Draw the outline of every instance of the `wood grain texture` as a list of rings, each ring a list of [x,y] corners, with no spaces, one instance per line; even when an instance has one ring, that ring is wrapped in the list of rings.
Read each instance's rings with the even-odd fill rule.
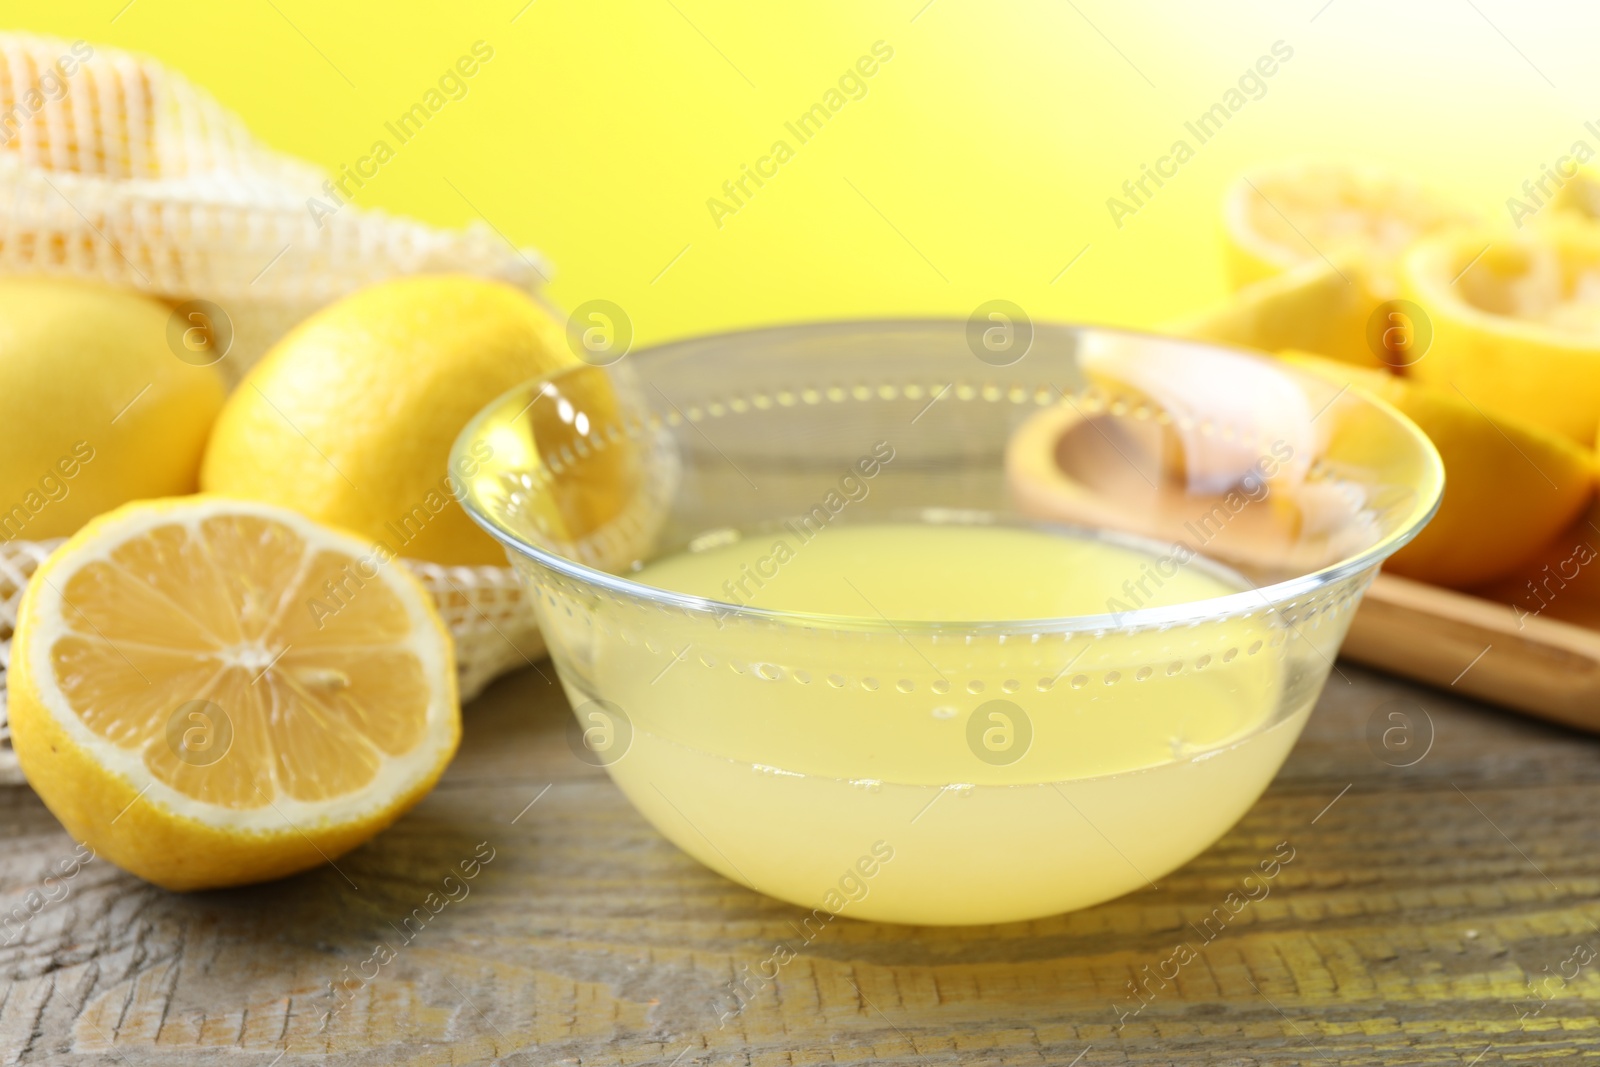
[[[1600,630],[1513,609],[1510,605],[1388,574],[1380,574],[1362,599],[1343,647],[1343,655],[1358,662],[1441,687],[1453,687],[1469,696],[1588,731],[1600,733]]]
[[[1576,964],[1576,946],[1600,947],[1600,740],[1507,715],[1341,664],[1284,772],[1239,826],[1199,858],[1150,888],[1097,908],[1031,923],[960,929],[893,927],[839,918],[803,943],[800,909],[754,894],[703,869],[653,832],[602,775],[567,749],[565,699],[532,670],[502,680],[469,710],[465,747],[440,787],[394,829],[330,867],[256,889],[182,896],[151,888],[97,860],[87,864],[22,924],[0,929],[0,1062],[30,1064],[212,1065],[691,1064],[1467,1065],[1600,1063],[1600,957]],[[29,791],[0,790],[0,909],[23,908],[75,846]],[[734,982],[783,943],[798,954],[722,1026]],[[1233,913],[1224,901],[1285,840],[1294,852],[1264,897]],[[394,952],[325,1025],[330,982],[358,971],[380,942]],[[485,841],[494,855],[435,915],[425,902]],[[1197,951],[1170,982],[1151,977],[1182,941]],[[1409,732],[1382,737],[1393,711],[1409,717]],[[1138,1014],[1128,983],[1144,980],[1151,991]]]

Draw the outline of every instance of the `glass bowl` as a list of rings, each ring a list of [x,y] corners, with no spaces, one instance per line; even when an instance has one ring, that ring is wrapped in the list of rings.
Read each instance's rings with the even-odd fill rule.
[[[1417,428],[1380,401],[1272,360],[1214,346],[1114,330],[998,321],[853,322],[768,329],[677,342],[634,354],[607,368],[579,365],[501,396],[464,429],[451,459],[468,513],[503,544],[527,591],[574,713],[573,752],[600,766],[662,835],[727,878],[818,912],[905,923],[960,924],[1023,920],[1095,904],[1151,883],[1202,851],[1242,817],[1280,767],[1320,692],[1361,595],[1385,558],[1416,534],[1436,510],[1444,479],[1436,452]],[[731,543],[790,540],[797,550],[837,529],[879,525],[1014,527],[1120,548],[1075,579],[1107,592],[1105,610],[1053,618],[885,618],[867,605],[841,615],[750,607],[750,572],[730,573],[725,596],[709,598],[643,584],[636,573],[654,560]],[[1180,571],[1220,593],[1175,604],[1150,595]],[[952,572],[935,567],[926,577],[934,597]]]

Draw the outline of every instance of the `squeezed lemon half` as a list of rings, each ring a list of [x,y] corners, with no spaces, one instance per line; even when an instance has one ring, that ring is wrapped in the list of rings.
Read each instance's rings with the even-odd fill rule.
[[[1396,294],[1395,264],[1407,248],[1421,236],[1477,221],[1471,214],[1447,205],[1436,193],[1406,177],[1377,168],[1330,163],[1298,163],[1266,168],[1241,176],[1224,195],[1223,218],[1230,274],[1236,288],[1265,279],[1312,261],[1353,262],[1379,300]]]
[[[460,731],[453,650],[427,591],[398,563],[377,558],[370,544],[269,505],[207,496],[132,503],[91,522],[40,566],[21,603],[8,682],[13,742],[27,780],[72,835],[131,873],[173,890],[215,887],[278,877],[329,861],[386,827],[430,788],[457,747]]]
[[[1545,225],[1514,232],[1495,230],[1470,231],[1423,240],[1403,258],[1401,276],[1406,296],[1426,309],[1435,331],[1432,351],[1407,370],[1410,375],[1446,390],[1456,390],[1483,409],[1547,428],[1591,447],[1600,421],[1600,229],[1587,221],[1552,219]]]

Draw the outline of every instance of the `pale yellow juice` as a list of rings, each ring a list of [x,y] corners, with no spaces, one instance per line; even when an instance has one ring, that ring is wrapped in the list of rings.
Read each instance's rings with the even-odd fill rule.
[[[663,834],[725,876],[803,906],[857,918],[926,923],[997,922],[1035,917],[1103,901],[1155,881],[1208,846],[1243,814],[1273,776],[1300,729],[1317,687],[1294,685],[1284,623],[1267,608],[1222,620],[1130,629],[1113,623],[1085,633],[1013,623],[1184,603],[1237,593],[1244,587],[1224,569],[1079,535],[992,524],[841,524],[810,535],[794,526],[702,538],[698,548],[655,561],[631,577],[647,585],[751,607],[814,613],[822,618],[805,625],[598,602],[569,614],[558,598],[545,605],[545,628],[580,720],[618,785]],[[965,620],[1014,621],[1006,627],[961,626]],[[588,678],[611,705],[593,704]]]

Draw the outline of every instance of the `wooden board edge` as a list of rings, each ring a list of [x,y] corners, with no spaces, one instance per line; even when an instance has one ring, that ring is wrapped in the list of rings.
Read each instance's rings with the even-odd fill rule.
[[[1340,654],[1355,662],[1583,730],[1600,733],[1600,632],[1554,619],[1517,613],[1508,605],[1392,575],[1380,574],[1367,592],[1353,620]]]

